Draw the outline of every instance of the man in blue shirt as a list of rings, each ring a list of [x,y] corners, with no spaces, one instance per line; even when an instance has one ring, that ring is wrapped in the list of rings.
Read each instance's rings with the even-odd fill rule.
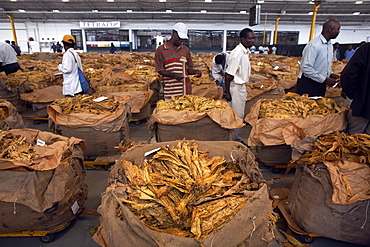
[[[344,54],[344,58],[348,60],[350,60],[354,54],[355,52],[355,50],[354,50],[352,45],[348,45],[347,49]]]
[[[334,39],[339,35],[340,29],[340,22],[334,19],[328,19],[323,25],[322,31],[320,35],[309,42],[303,50],[301,62],[300,66],[301,66],[297,82],[296,93],[301,95],[306,94],[310,96],[325,96],[326,90],[326,85],[333,86],[339,80],[339,76],[333,73],[331,68],[333,57],[333,46],[330,39]]]

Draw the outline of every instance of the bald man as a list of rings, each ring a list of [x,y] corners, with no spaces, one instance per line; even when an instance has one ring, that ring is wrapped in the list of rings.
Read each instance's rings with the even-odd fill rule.
[[[340,34],[340,22],[334,19],[328,19],[323,25],[322,31],[320,35],[309,42],[304,49],[302,53],[302,57],[300,65],[301,67],[297,82],[296,91],[299,95],[308,94],[310,97],[315,96],[325,96],[326,90],[326,85],[333,86],[338,82],[339,76],[333,73],[331,68],[333,57],[333,46],[330,39],[334,39]]]

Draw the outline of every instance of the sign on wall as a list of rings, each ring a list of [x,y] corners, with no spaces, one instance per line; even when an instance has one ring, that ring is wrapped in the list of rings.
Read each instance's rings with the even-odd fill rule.
[[[120,28],[120,21],[112,21],[110,22],[79,22],[81,28]]]

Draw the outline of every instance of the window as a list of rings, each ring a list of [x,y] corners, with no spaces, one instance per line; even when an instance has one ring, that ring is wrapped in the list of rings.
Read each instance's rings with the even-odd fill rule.
[[[298,44],[299,35],[299,31],[278,31],[278,36],[277,43],[279,44],[290,45],[294,45]]]

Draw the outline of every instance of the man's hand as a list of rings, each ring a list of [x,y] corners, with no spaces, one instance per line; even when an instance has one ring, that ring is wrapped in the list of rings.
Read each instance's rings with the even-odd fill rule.
[[[227,101],[231,101],[232,99],[230,92],[226,92],[224,93],[224,97]]]
[[[188,70],[188,74],[190,75],[194,75],[196,77],[201,77],[202,76],[202,72],[200,70],[196,70],[191,68],[189,69]]]
[[[324,82],[326,85],[331,86],[335,85],[335,82],[336,84],[338,80],[333,78],[326,78]]]
[[[339,75],[335,74],[331,74],[330,77],[331,78],[338,80],[340,77]]]

